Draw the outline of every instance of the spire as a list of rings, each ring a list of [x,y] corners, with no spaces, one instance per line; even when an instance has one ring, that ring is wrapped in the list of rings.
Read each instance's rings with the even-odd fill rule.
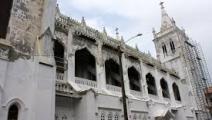
[[[175,22],[173,18],[171,19],[167,13],[164,6],[164,2],[160,2],[161,10],[161,17],[162,15],[161,20],[161,31],[163,31],[171,27],[175,26]]]
[[[85,18],[83,17],[82,16],[81,24],[84,26],[86,26]]]

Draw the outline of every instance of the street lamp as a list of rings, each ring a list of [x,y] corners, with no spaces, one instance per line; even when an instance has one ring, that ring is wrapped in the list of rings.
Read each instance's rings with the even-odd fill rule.
[[[123,104],[124,116],[124,120],[128,120],[128,116],[127,105],[127,99],[126,101],[127,98],[125,90],[125,86],[123,76],[123,70],[122,72],[123,68],[122,63],[121,57],[122,59],[122,53],[124,52],[122,48],[121,47],[121,43],[119,47],[118,45],[119,60],[120,65],[119,70],[121,77],[121,82],[122,94]],[[133,39],[137,37],[142,36],[142,34],[140,33],[130,38],[126,41],[124,42],[126,43]]]

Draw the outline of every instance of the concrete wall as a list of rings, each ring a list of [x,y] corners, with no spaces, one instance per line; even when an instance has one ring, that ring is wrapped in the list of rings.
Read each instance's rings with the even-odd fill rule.
[[[3,89],[1,97],[0,109],[2,110],[0,117],[1,120],[6,120],[7,118],[8,110],[10,106],[11,105],[15,103],[19,104],[20,108],[20,114],[19,119],[24,120],[35,120],[39,119],[42,120],[49,119],[53,119],[54,113],[54,106],[55,87],[54,89],[55,81],[55,75],[54,71],[55,71],[53,67],[45,66],[37,63],[32,60],[26,60],[20,59],[13,62],[7,62],[7,67],[1,67],[1,71],[2,69],[6,72],[4,79],[1,78],[1,83]],[[0,60],[0,64],[5,64],[5,61]]]

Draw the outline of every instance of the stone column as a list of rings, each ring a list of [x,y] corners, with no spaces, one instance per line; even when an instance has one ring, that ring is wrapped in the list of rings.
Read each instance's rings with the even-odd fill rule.
[[[106,89],[106,83],[105,68],[104,63],[102,55],[102,42],[100,41],[98,41],[97,57],[96,64],[96,73],[97,77],[96,75],[97,81],[97,85],[98,89]]]
[[[121,65],[122,63],[122,67],[123,71],[122,69],[123,73],[123,76],[125,88],[126,95],[129,95],[130,93],[129,79],[128,76],[128,67],[126,61],[127,63],[125,56],[125,55],[123,52],[122,55],[121,60],[122,58],[121,62],[122,61]]]
[[[145,68],[142,62],[143,61],[140,61],[141,71],[142,69],[141,74],[141,83],[142,87],[141,85],[142,90],[142,94],[144,98],[148,98],[148,87],[146,81],[146,73]]]
[[[174,103],[175,101],[174,93],[173,90],[172,86],[173,82],[172,83],[171,78],[169,74],[167,74],[167,80],[166,80],[168,84],[168,87],[170,95],[171,102]]]
[[[160,81],[161,77],[158,76],[160,76],[157,69],[155,69],[155,74],[154,79],[155,77],[155,82],[157,90],[157,94],[160,100],[162,100],[163,99],[162,90],[160,83]]]
[[[69,29],[67,47],[67,59],[68,63],[67,68],[68,66],[67,73],[67,80],[71,82],[75,82],[75,56],[73,42],[73,30],[71,29]]]

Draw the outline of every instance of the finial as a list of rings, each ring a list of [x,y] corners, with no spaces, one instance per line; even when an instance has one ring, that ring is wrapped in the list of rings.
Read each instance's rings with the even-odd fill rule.
[[[83,17],[82,16],[81,24],[85,26],[86,26],[85,18]]]
[[[116,28],[115,30],[116,32],[116,36],[118,40],[119,38],[119,28]]]
[[[107,34],[107,32],[105,27],[103,27],[103,32],[106,36]]]
[[[152,32],[154,36],[156,33],[156,32],[155,28],[152,28]]]
[[[164,9],[164,2],[160,2],[161,9]]]

